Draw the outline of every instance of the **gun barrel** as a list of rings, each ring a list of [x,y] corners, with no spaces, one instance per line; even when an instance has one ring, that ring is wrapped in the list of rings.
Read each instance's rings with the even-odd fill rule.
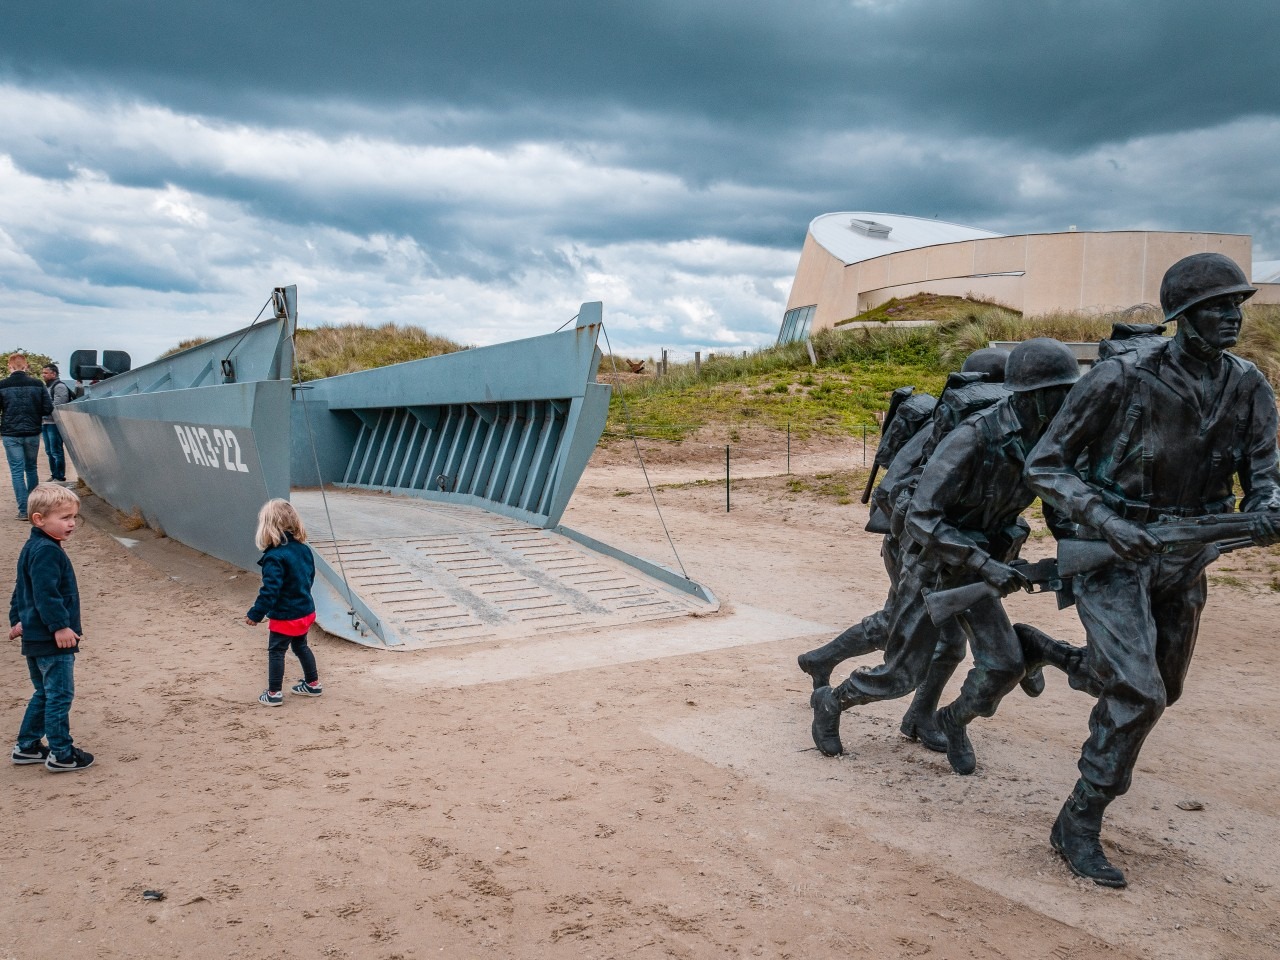
[[[869,476],[860,500],[861,504],[868,504],[879,469],[879,465],[873,463]]]

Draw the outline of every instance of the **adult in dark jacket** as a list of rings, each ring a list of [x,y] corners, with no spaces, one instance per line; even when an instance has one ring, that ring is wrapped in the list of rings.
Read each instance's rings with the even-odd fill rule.
[[[38,457],[43,418],[51,414],[53,407],[52,398],[44,384],[29,373],[27,359],[23,354],[15,353],[8,358],[8,376],[0,381],[0,434],[9,466],[17,508],[17,520],[27,521],[27,495],[38,483]]]
[[[59,427],[51,413],[42,420],[42,434],[50,470],[50,480],[54,482],[66,482],[64,445]],[[60,379],[60,373],[56,364],[50,363],[41,370],[41,378],[49,391],[54,408],[72,402],[73,396],[70,387]]]

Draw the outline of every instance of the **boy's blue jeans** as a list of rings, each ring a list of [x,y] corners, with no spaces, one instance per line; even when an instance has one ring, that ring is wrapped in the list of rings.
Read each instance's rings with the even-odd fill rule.
[[[42,425],[42,435],[50,469],[51,479],[55,481],[66,481],[64,444],[59,428],[56,423]]]
[[[66,760],[71,754],[73,743],[69,727],[69,714],[74,695],[74,653],[26,658],[31,679],[35,689],[25,712],[16,745],[21,749],[33,746],[45,737],[53,757]]]
[[[26,514],[28,493],[38,484],[38,458],[40,442],[40,434],[30,437],[3,437],[3,444],[11,475],[15,498],[19,513]]]

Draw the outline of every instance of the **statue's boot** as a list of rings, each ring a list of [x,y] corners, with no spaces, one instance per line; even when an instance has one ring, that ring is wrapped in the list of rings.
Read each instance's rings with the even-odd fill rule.
[[[1019,681],[1019,685],[1026,695],[1033,698],[1038,697],[1042,694],[1045,688],[1045,681],[1042,669],[1038,666],[1027,671],[1023,678]]]
[[[1109,862],[1100,844],[1100,831],[1104,811],[1111,799],[1081,778],[1064,805],[1051,831],[1050,840],[1054,849],[1061,854],[1074,874],[1103,886],[1118,888],[1127,887],[1127,881],[1122,871]]]
[[[976,756],[967,732],[967,725],[977,714],[962,707],[963,695],[956,702],[938,711],[933,718],[936,726],[946,740],[945,752],[952,768],[958,775],[972,775],[976,769]]]
[[[877,643],[880,631],[868,628],[877,615],[873,615],[845,630],[833,640],[823,646],[800,655],[797,659],[800,669],[811,677],[814,691],[829,685],[831,674],[835,667],[845,660],[864,655],[878,649],[883,649],[883,643]]]
[[[1038,696],[1045,686],[1041,667],[1048,665],[1057,667],[1066,674],[1074,688],[1084,675],[1084,649],[1057,640],[1046,633],[1028,624],[1016,623],[1014,629],[1022,647],[1024,658],[1027,664],[1027,672],[1020,684],[1029,696]],[[1029,688],[1033,674],[1038,675],[1038,690],[1034,692]]]
[[[900,724],[902,734],[912,740],[918,740],[927,748],[936,752],[947,752],[947,740],[935,723],[934,718],[942,692],[959,664],[944,660],[931,663],[925,679],[916,690],[913,699]]]
[[[811,732],[815,745],[819,751],[828,756],[839,756],[844,752],[839,734],[840,714],[851,707],[868,702],[867,698],[852,685],[849,679],[836,687],[824,686],[812,692],[810,701],[814,714]]]

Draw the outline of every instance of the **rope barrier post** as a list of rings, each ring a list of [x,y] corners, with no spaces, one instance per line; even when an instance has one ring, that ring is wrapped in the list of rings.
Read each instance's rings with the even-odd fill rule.
[[[725,477],[726,499],[726,513],[730,512],[730,448],[728,444],[725,447]]]

